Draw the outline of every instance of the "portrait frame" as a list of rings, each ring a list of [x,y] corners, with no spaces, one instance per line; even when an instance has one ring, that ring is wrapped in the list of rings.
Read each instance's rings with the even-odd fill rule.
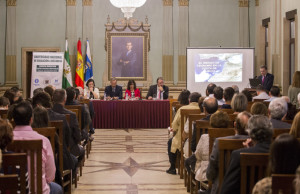
[[[148,76],[149,71],[148,62],[148,53],[150,49],[150,33],[149,24],[144,24],[134,19],[127,20],[125,19],[119,19],[118,21],[111,24],[106,24],[106,37],[105,46],[107,53],[107,65],[108,80],[114,77],[121,81],[128,81],[129,79],[133,79],[139,81],[146,81],[149,79]],[[127,43],[131,42],[132,49],[132,53],[134,53],[136,57],[134,64],[130,64],[126,69],[130,73],[124,73],[125,65],[120,62],[121,60],[123,63],[122,57],[127,50]]]

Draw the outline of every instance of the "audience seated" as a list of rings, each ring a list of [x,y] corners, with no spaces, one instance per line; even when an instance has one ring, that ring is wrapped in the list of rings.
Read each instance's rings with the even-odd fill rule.
[[[217,99],[219,107],[220,106],[222,106],[225,102],[223,99],[223,88],[219,86],[218,86],[214,88],[213,93],[215,98]]]
[[[269,99],[270,97],[266,92],[263,86],[261,85],[259,85],[256,89],[257,96],[253,97],[253,100],[258,99]]]
[[[300,164],[300,144],[298,140],[294,137],[288,134],[282,134],[276,138],[272,145],[270,149],[269,174],[270,176],[265,178],[264,178],[258,182],[256,184],[253,189],[252,193],[255,194],[272,194],[272,178],[270,177],[273,174],[295,174],[297,168]]]
[[[39,128],[48,127],[49,125],[49,118],[47,109],[41,106],[38,106],[33,109],[33,120],[31,126],[33,128]]]
[[[181,151],[181,137],[182,133],[181,128],[181,111],[179,110],[195,109],[199,109],[198,103],[197,103],[199,99],[201,96],[201,94],[195,92],[190,95],[190,104],[185,106],[183,106],[177,111],[174,119],[172,123],[172,127],[171,132],[172,130],[175,134],[176,133],[174,137],[169,139],[168,144],[168,153],[169,157],[170,167],[166,172],[170,174],[176,174],[175,163],[176,165],[176,153],[179,151]]]
[[[248,102],[252,102],[253,100],[253,98],[250,92],[248,92],[250,91],[245,89],[241,92],[247,97]]]
[[[189,101],[190,91],[185,89],[179,94],[178,98],[178,102],[182,105],[188,105],[189,103]]]
[[[16,97],[15,99],[15,93],[13,92],[9,89],[7,89],[3,95],[3,97],[5,97],[9,100],[10,104],[10,105],[14,104],[17,99]]]
[[[20,89],[16,86],[13,87],[12,86],[10,90],[14,93],[16,97],[22,97],[22,95]]]
[[[232,87],[228,87],[226,88],[225,88],[223,96],[225,100],[225,103],[220,107],[223,109],[229,109],[233,108],[231,106],[231,102],[233,97],[235,93],[234,89]]]
[[[237,94],[239,93],[239,87],[236,85],[232,85],[233,90],[234,88],[234,93]]]
[[[292,126],[291,124],[290,134],[294,136],[296,138],[300,138],[300,112],[298,112],[293,121]]]
[[[234,112],[233,114],[237,114],[241,112],[246,111],[247,109],[248,102],[246,96],[242,93],[238,93],[240,94],[235,94],[233,97],[232,101],[231,102],[231,106]]]
[[[251,111],[250,111],[252,115],[261,115],[268,116],[268,109],[266,105],[264,103],[260,102],[255,102],[251,107]]]
[[[251,139],[248,139],[247,144],[249,147],[236,150],[232,152],[231,157],[230,163],[225,175],[223,183],[221,189],[221,194],[236,193],[240,193],[240,180],[241,176],[240,157],[240,153],[268,153],[272,139],[273,132],[273,128],[271,123],[268,117],[259,115],[253,115],[248,122],[248,129],[250,130],[249,134]]]
[[[0,110],[8,110],[8,108],[10,104],[9,99],[3,96],[1,96],[0,99]]]
[[[53,153],[51,145],[48,139],[34,131],[32,129],[30,125],[32,121],[32,108],[29,103],[24,101],[16,105],[13,111],[13,118],[16,125],[14,132],[14,140],[23,140],[40,139],[43,141],[42,160],[42,177],[43,193],[63,193],[61,186],[56,183],[52,182],[54,180],[56,167],[55,166]]]
[[[213,98],[214,96],[213,91],[216,86],[214,83],[210,83],[207,87],[206,91],[206,95],[207,97],[205,98]]]
[[[300,71],[295,71],[294,75],[293,76],[292,84],[289,87],[288,91],[288,95],[290,99],[292,104],[295,105],[298,109],[300,106],[299,101],[298,99],[298,104],[297,102],[297,96],[299,95],[300,91]],[[299,99],[299,96],[298,98]]]
[[[0,145],[1,153],[5,154],[8,153],[12,153],[7,150],[7,145],[13,141],[13,128],[9,121],[0,118]]]
[[[48,93],[50,96],[52,102],[53,97],[53,94],[56,88],[52,85],[49,85],[44,88],[44,92]]]
[[[290,124],[282,121],[283,117],[287,114],[287,111],[288,107],[286,101],[282,98],[277,98],[270,102],[269,107],[269,114],[271,119],[270,119],[273,126],[273,128],[290,128],[291,126]]]
[[[42,88],[37,88],[33,90],[33,96],[34,96],[41,92],[44,92],[44,89]]]
[[[211,155],[209,160],[209,164],[207,168],[206,175],[208,179],[209,180],[213,182],[211,192],[211,194],[218,194],[219,184],[218,186],[219,181],[218,177],[219,173],[219,150],[218,145],[219,139],[246,139],[248,138],[248,134],[246,131],[248,125],[248,121],[251,116],[252,115],[245,111],[238,114],[236,119],[234,123],[235,131],[235,136],[230,136],[218,138],[214,141],[214,145],[213,146]]]
[[[277,86],[272,86],[269,92],[269,94],[270,98],[264,101],[269,102],[270,102],[275,99],[279,97],[280,97],[280,88]]]
[[[151,85],[149,89],[147,94],[146,99],[151,100],[156,98],[160,99],[162,94],[163,99],[168,99],[169,95],[169,90],[168,86],[164,85],[164,81],[162,77],[158,77],[156,81],[158,83],[155,85]]]

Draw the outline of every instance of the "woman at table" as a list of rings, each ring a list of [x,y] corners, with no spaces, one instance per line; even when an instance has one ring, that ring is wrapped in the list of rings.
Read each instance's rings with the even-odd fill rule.
[[[127,86],[127,90],[125,92],[125,97],[124,97],[125,99],[127,95],[130,99],[131,98],[134,96],[135,99],[139,99],[141,98],[140,91],[137,87],[136,89],[136,84],[134,80],[129,80]]]
[[[87,99],[99,99],[99,92],[98,88],[95,88],[95,83],[93,79],[89,79],[86,84],[87,88],[84,89],[84,98]]]

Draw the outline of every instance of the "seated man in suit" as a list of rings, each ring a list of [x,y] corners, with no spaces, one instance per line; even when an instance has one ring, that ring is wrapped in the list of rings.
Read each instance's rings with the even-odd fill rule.
[[[248,124],[248,129],[250,130],[249,135],[251,139],[248,139],[244,146],[249,146],[252,144],[253,146],[236,150],[232,152],[229,166],[228,167],[224,179],[221,189],[221,194],[226,194],[231,193],[233,194],[240,193],[241,168],[240,163],[240,153],[268,153],[272,140],[273,132],[273,128],[271,123],[268,117],[260,115],[254,115],[249,119]]]
[[[211,194],[217,194],[218,192],[218,185],[219,181],[218,177],[219,173],[219,150],[218,143],[219,139],[246,139],[249,137],[246,131],[246,130],[248,126],[248,122],[249,118],[253,115],[245,111],[238,114],[236,119],[234,123],[235,130],[235,134],[234,136],[230,136],[218,138],[214,141],[212,152],[210,156],[209,164],[206,173],[208,180],[213,181],[212,187]]]
[[[272,100],[269,105],[269,115],[271,119],[270,120],[272,124],[274,129],[277,128],[291,128],[291,124],[281,121],[283,117],[287,114],[288,108],[287,102],[282,98],[277,98],[273,100]]]
[[[54,180],[56,168],[55,165],[53,151],[49,139],[39,134],[32,129],[31,125],[33,118],[33,110],[31,106],[28,102],[23,101],[16,105],[13,110],[13,118],[16,125],[13,132],[14,134],[13,140],[34,140],[38,139],[42,140],[42,187],[43,193],[49,194],[50,193],[63,193],[61,186],[56,183],[52,182]],[[30,182],[35,180],[29,180]],[[30,160],[28,163],[29,164]]]
[[[149,89],[147,94],[146,99],[151,100],[154,98],[160,99],[164,98],[162,99],[168,99],[169,94],[169,90],[168,86],[166,86],[164,85],[164,81],[162,77],[158,77],[157,80],[157,84],[155,85],[151,85]]]
[[[271,87],[273,86],[274,76],[272,74],[268,73],[267,68],[267,66],[262,66],[261,65],[260,70],[261,75],[259,76],[258,77],[259,80],[261,80],[262,85],[265,90],[270,91]]]
[[[111,84],[110,86],[106,86],[105,89],[106,98],[109,100],[114,99],[122,99],[123,94],[122,93],[122,87],[117,85],[117,81],[116,78],[112,77],[110,82]]]

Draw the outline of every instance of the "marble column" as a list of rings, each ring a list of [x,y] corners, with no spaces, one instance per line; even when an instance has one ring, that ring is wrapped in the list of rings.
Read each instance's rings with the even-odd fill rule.
[[[173,44],[173,0],[163,0],[163,29],[162,34],[163,32],[162,47],[162,75],[164,78],[166,84],[169,85],[173,85],[174,81],[174,68],[173,53],[174,49]]]
[[[239,0],[239,46],[242,47],[249,47],[249,38],[248,13],[248,0]]]
[[[82,45],[84,45],[83,49],[82,47],[82,52],[85,53],[86,53],[86,40],[89,40],[90,49],[91,51],[91,55],[93,55],[93,4],[93,0],[84,0],[82,1],[83,7],[83,30],[82,32],[83,36]]]
[[[6,28],[6,63],[5,86],[9,87],[14,86],[18,86],[17,80],[16,57],[17,50],[16,45],[16,0],[7,0],[7,7]]]
[[[189,0],[178,0],[179,2],[179,14],[178,27],[179,25],[178,32],[178,81],[177,85],[180,86],[186,86],[186,76],[187,72],[186,67],[186,49],[189,45]]]
[[[67,11],[66,22],[66,38],[68,39],[69,51],[70,63],[73,81],[73,85],[74,85],[76,64],[77,46],[78,37],[77,36],[76,14],[76,0],[66,0],[66,7]]]

